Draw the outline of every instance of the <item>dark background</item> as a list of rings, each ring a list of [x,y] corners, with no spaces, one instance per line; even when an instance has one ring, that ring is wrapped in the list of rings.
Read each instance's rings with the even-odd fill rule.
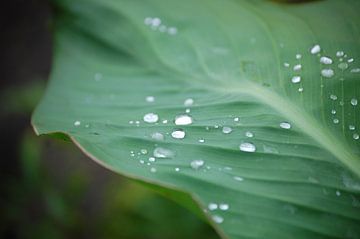
[[[1,135],[0,150],[1,156],[0,163],[0,238],[168,238],[219,238],[211,228],[188,211],[145,187],[113,173],[103,168],[84,156],[73,144],[50,138],[46,136],[36,137],[30,125],[31,113],[44,91],[51,67],[52,47],[51,23],[55,11],[46,0],[2,0],[0,7],[0,109],[0,121]]]

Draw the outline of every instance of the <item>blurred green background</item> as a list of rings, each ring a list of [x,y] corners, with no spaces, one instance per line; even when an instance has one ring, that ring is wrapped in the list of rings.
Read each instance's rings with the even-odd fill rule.
[[[1,49],[0,114],[1,139],[0,148],[1,152],[0,209],[0,238],[123,238],[127,239],[158,238],[218,238],[213,229],[186,209],[167,199],[146,187],[107,170],[84,156],[72,143],[47,137],[36,137],[30,126],[31,113],[44,91],[51,66],[51,21],[53,10],[46,0],[4,0],[0,12]]]

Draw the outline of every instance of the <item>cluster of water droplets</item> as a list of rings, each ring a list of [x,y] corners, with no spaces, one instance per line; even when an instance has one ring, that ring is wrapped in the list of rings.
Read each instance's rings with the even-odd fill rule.
[[[161,19],[157,17],[146,17],[144,20],[144,24],[150,27],[150,29],[161,32],[162,33],[166,33],[170,35],[176,35],[178,31],[176,27],[172,26],[169,26],[165,25]]]

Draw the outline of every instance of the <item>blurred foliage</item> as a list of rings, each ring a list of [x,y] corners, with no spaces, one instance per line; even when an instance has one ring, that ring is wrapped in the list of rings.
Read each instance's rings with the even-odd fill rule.
[[[29,127],[20,137],[18,148],[19,158],[6,160],[18,160],[19,170],[19,175],[8,175],[1,181],[1,188],[2,192],[0,214],[0,238],[7,238],[126,238],[131,239],[150,238],[173,238],[219,238],[212,228],[188,211],[143,185],[115,174],[105,169],[83,156],[78,149],[66,141],[50,139],[46,137],[37,137]],[[44,84],[36,83],[30,86],[7,89],[0,94],[0,98],[9,102],[5,109],[2,105],[2,116],[12,114],[29,117],[30,112],[38,100],[44,88]]]

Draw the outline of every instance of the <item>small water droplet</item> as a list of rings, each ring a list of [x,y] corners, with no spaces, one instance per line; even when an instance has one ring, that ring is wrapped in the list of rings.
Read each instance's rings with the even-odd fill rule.
[[[188,107],[193,105],[194,101],[192,98],[189,98],[184,101],[184,106]]]
[[[156,132],[152,134],[151,137],[152,139],[161,141],[164,140],[164,135],[162,133]]]
[[[334,71],[331,69],[322,69],[321,72],[321,74],[323,77],[330,78],[334,76]]]
[[[348,64],[344,62],[338,64],[338,68],[342,70],[346,70],[348,68]]]
[[[156,161],[155,157],[149,157],[148,161],[149,159],[149,162],[155,162]]]
[[[355,133],[353,135],[353,139],[358,140],[360,138],[359,134]]]
[[[239,122],[239,117],[235,117],[234,120],[234,122]]]
[[[290,64],[286,62],[282,65],[284,65],[284,67],[289,67],[290,65]]]
[[[147,102],[151,103],[155,101],[155,97],[153,96],[148,96],[145,98],[146,102]]]
[[[341,194],[341,192],[337,190],[336,193],[337,196],[340,196]]]
[[[298,64],[294,66],[293,69],[295,71],[300,71],[302,69],[302,65],[300,64]]]
[[[335,115],[337,113],[335,109],[332,109],[331,112],[331,114]]]
[[[157,171],[156,168],[152,167],[151,169],[150,167],[150,172],[155,173]]]
[[[291,124],[287,122],[281,122],[280,124],[280,128],[286,129],[290,129],[291,128]]]
[[[216,203],[212,203],[212,202],[208,204],[208,209],[211,211],[215,210],[219,207],[218,206]]]
[[[222,217],[218,215],[213,215],[212,218],[215,223],[220,224],[224,221],[223,217]]]
[[[178,130],[174,130],[171,134],[172,137],[176,139],[183,139],[185,136],[185,131],[184,131],[181,129],[176,129]]]
[[[330,99],[335,101],[336,99],[337,101],[337,96],[332,94],[331,96],[330,94]]]
[[[229,205],[225,203],[220,203],[219,205],[219,209],[225,211],[229,209]]]
[[[291,80],[293,84],[294,83],[299,83],[301,81],[301,77],[299,76],[293,76]]]
[[[168,30],[168,34],[172,35],[176,35],[177,33],[177,28],[175,27],[169,27]]]
[[[171,158],[175,156],[175,154],[172,150],[160,147],[158,147],[154,149],[153,153],[154,157],[159,158]]]
[[[180,168],[176,167],[175,170],[177,172],[181,171],[180,170]]]
[[[310,49],[310,53],[314,55],[315,54],[319,53],[321,50],[321,49],[320,45],[315,45]]]
[[[234,176],[233,179],[237,181],[243,181],[244,179],[243,178],[238,176]]]
[[[232,132],[232,128],[227,126],[225,126],[222,128],[222,132],[225,134],[228,134]]]
[[[81,122],[79,121],[75,121],[74,124],[74,126],[80,126],[81,124]]]
[[[192,160],[190,164],[191,168],[196,169],[196,170],[200,168],[204,165],[205,162],[202,160]]]
[[[145,149],[141,149],[140,152],[145,155],[146,154],[149,152]]]
[[[163,120],[162,122],[163,124],[167,124],[168,122],[168,120]]]
[[[333,118],[333,123],[336,124],[340,123],[339,122],[339,119],[335,118],[334,120]]]
[[[191,111],[188,107],[185,111],[186,113],[190,113]]]
[[[153,113],[147,113],[149,114],[145,114],[143,118],[144,122],[149,123],[156,123],[159,119],[158,115]]]
[[[252,138],[254,135],[252,132],[248,131],[245,133],[246,138],[247,137]]]
[[[300,54],[296,54],[295,58],[296,56],[296,60],[297,58],[298,60],[302,58],[302,55]]]
[[[303,92],[304,89],[301,87],[299,89],[298,87],[298,92],[301,92],[299,93]]]
[[[247,142],[243,142],[245,143],[241,143],[239,147],[241,151],[246,152],[255,152],[256,150],[256,146],[254,144]]]
[[[180,115],[176,117],[175,120],[175,124],[178,125],[189,125],[193,123],[193,120],[191,116],[187,115]]]
[[[355,61],[353,60],[355,59],[351,58],[349,60],[348,58],[348,63],[351,63]]]
[[[345,51],[337,51],[336,54],[337,57],[343,57],[345,53],[343,52]]]
[[[320,63],[328,65],[328,64],[332,64],[333,62],[333,60],[329,57],[324,56],[320,58]]]
[[[352,99],[351,99],[350,103],[352,104],[350,105],[356,106],[358,104],[358,100],[354,98]]]
[[[197,141],[200,143],[204,143],[205,141],[206,140],[202,138]]]
[[[349,130],[355,130],[356,127],[353,125],[349,125]]]
[[[360,73],[360,68],[355,68],[350,71],[352,73]]]

